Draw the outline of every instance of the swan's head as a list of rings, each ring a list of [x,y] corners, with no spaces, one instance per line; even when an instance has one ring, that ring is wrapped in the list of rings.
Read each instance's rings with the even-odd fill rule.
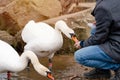
[[[52,75],[50,70],[44,66],[40,64],[38,64],[34,65],[35,70],[40,74],[40,75],[45,76],[52,80],[54,80],[54,77]]]
[[[26,50],[23,54],[22,56],[26,56],[26,58],[30,59],[32,64],[33,64],[34,69],[40,74],[40,75],[45,76],[52,80],[54,80],[54,78],[51,74],[51,71],[46,67],[39,62],[38,58],[34,52],[30,51],[28,51]]]
[[[56,29],[62,32],[70,39],[74,40],[76,43],[75,39],[77,39],[75,35],[75,34],[74,30],[69,27],[68,26],[65,21],[61,20],[60,20],[56,22],[55,27]]]

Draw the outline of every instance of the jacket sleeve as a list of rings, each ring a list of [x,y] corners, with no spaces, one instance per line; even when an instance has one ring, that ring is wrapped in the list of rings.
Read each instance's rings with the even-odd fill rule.
[[[96,22],[96,30],[95,34],[90,36],[87,40],[84,41],[83,46],[84,47],[92,45],[98,45],[103,43],[108,40],[108,36],[110,32],[109,28],[110,29],[109,27],[111,26],[112,18],[110,12],[106,9],[102,7],[99,8],[97,8],[94,13],[94,15]]]

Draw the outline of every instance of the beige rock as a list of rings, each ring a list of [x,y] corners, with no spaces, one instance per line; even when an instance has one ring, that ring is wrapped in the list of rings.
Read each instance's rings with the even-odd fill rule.
[[[10,34],[15,35],[18,31],[22,29],[27,22],[32,19],[36,21],[41,21],[52,17],[59,16],[59,14],[61,10],[60,2],[57,0],[51,0],[53,1],[49,0],[51,1],[47,0],[15,0],[10,3],[4,6],[0,7],[0,29],[5,30],[7,30]]]
[[[4,7],[8,4],[14,0],[0,0],[0,7]]]
[[[12,36],[7,32],[5,31],[1,31],[0,29],[0,40],[2,40],[10,44],[10,45],[14,45],[13,44],[14,37]]]
[[[57,0],[31,0],[31,3],[32,7],[36,8],[34,9],[38,11],[42,14],[50,18],[53,17],[59,16],[61,11],[62,11],[62,7],[60,2]]]

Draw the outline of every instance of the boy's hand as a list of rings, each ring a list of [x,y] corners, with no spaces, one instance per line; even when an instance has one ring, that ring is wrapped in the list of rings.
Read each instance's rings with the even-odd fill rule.
[[[73,45],[77,48],[80,49],[81,48],[80,43],[80,41],[78,41]]]

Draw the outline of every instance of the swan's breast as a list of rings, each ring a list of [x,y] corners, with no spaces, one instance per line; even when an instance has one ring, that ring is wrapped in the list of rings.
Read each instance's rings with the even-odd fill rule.
[[[56,41],[56,39],[52,40],[47,39],[49,40],[43,40],[41,41],[40,39],[36,39],[32,41],[29,42],[29,44],[28,42],[24,48],[26,50],[30,50],[36,53],[36,54],[39,53],[43,53],[47,54],[48,52],[52,52],[53,50],[53,52],[58,50],[62,47],[63,43],[63,41],[61,40],[57,41],[59,40]]]
[[[54,34],[47,36],[40,37],[33,40],[27,43],[25,47],[23,48],[26,50],[30,50],[34,52],[39,55],[42,54],[46,54],[47,55],[51,54],[51,53],[56,51],[60,49],[62,47],[63,43],[63,39],[61,34],[55,33]]]

